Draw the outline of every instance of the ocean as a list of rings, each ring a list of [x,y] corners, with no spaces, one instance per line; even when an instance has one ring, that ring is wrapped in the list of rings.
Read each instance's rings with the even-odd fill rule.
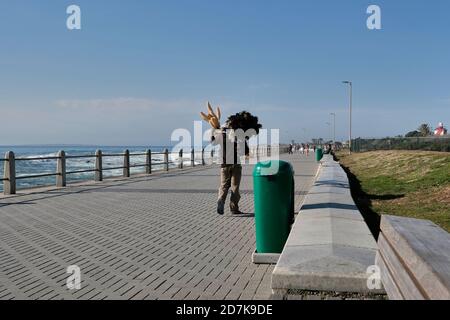
[[[2,159],[7,151],[13,151],[16,158],[42,158],[56,156],[60,150],[65,150],[66,156],[89,155],[94,155],[97,149],[101,149],[103,154],[114,154],[123,153],[126,148],[132,153],[145,153],[147,149],[151,149],[153,153],[163,152],[166,147],[169,150],[169,161],[178,161],[178,154],[170,154],[172,147],[166,146],[160,146],[146,147],[138,146],[132,147],[126,146],[0,146],[0,156]],[[56,160],[46,159],[41,159],[37,160],[32,160],[16,161],[16,176],[22,176],[56,172]],[[17,190],[41,186],[55,185],[55,176],[47,177],[24,179],[17,180]],[[66,168],[67,172],[74,171],[86,170],[95,168],[95,158],[66,159]],[[67,183],[94,179],[94,172],[80,173],[67,175]],[[119,167],[123,165],[123,157],[103,157],[103,168],[114,167]],[[163,170],[163,155],[156,155],[152,155],[152,171]],[[104,178],[122,175],[122,169],[117,169],[113,170],[104,170],[103,174]],[[130,165],[144,164],[146,156],[130,156]],[[131,174],[141,173],[145,172],[145,167],[130,168]],[[190,165],[190,152],[184,152],[183,161],[186,165]],[[3,177],[4,163],[0,161],[0,177]],[[200,155],[196,154],[196,164],[201,164]],[[173,168],[178,165],[172,162],[169,166]],[[3,191],[3,184],[0,180],[0,191]],[[195,149],[200,151],[201,147]],[[205,154],[205,158],[209,157]]]

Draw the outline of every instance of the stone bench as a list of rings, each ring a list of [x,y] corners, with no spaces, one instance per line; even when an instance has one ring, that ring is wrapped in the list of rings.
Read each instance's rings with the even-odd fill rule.
[[[384,294],[383,289],[375,290],[368,289],[367,283],[370,275],[367,271],[370,266],[374,267],[377,248],[376,242],[351,196],[348,178],[345,172],[338,163],[334,161],[331,155],[324,155],[316,181],[306,198],[293,226],[288,239],[272,274],[272,289],[274,298],[287,298],[291,294],[305,291],[323,293],[325,298],[328,292],[342,294],[342,297],[357,293],[357,297],[373,294]]]
[[[376,257],[376,263],[379,267],[381,272],[381,280],[390,299],[399,300],[450,299],[450,234],[430,221],[383,215],[381,221],[381,231],[378,241],[379,250]]]

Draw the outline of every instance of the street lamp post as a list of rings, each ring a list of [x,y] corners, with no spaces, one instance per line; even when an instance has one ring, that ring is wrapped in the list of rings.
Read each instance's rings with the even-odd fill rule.
[[[306,130],[306,128],[302,128],[303,132],[304,139],[305,139],[304,143],[307,143]]]
[[[335,122],[336,118],[336,114],[334,113],[330,113],[331,116],[333,116],[333,144],[336,144],[336,134],[335,136],[336,131],[335,128],[336,130]]]
[[[330,134],[330,141],[332,138],[331,127],[331,123],[330,122],[326,122],[326,124],[328,127],[329,131],[327,135]]]
[[[350,103],[349,106],[349,154],[351,154],[352,148],[352,82],[350,81],[343,81],[344,84],[348,84],[349,86]]]

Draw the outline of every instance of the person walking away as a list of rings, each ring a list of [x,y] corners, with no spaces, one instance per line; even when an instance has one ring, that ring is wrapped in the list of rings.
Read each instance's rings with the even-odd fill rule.
[[[238,140],[234,135],[234,130],[224,126],[212,135],[211,140],[212,145],[220,145],[221,160],[220,179],[220,183],[218,195],[217,210],[218,214],[223,215],[228,192],[231,188],[230,205],[230,209],[231,213],[236,215],[242,213],[239,209],[240,193],[240,185],[242,174],[241,156],[242,154]],[[245,156],[249,156],[249,149],[246,141],[244,141],[245,147]]]

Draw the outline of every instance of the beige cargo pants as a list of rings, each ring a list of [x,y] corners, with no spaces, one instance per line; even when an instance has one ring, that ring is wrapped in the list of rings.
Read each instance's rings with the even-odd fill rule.
[[[221,183],[220,183],[218,200],[225,204],[226,197],[231,186],[230,210],[233,212],[239,211],[239,206],[240,194],[239,189],[241,180],[242,172],[242,167],[239,163],[235,165],[226,165],[221,168]]]

